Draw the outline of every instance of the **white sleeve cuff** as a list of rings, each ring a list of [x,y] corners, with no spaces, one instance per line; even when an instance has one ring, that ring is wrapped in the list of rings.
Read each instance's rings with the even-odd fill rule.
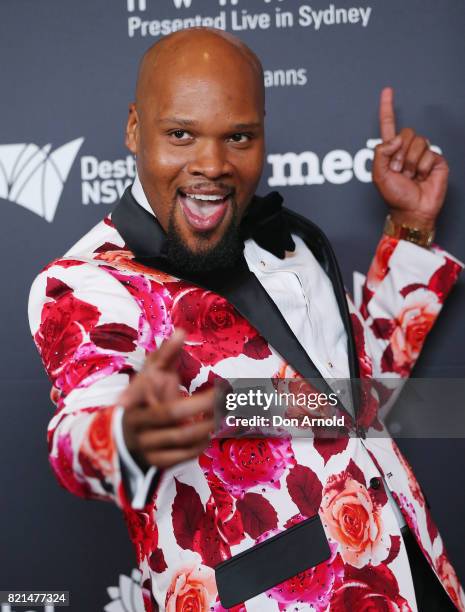
[[[122,426],[122,420],[124,409],[123,405],[116,407],[113,422],[113,433],[122,468],[126,473],[132,500],[131,505],[133,509],[138,510],[143,508],[146,502],[147,495],[153,478],[157,471],[155,466],[150,467],[147,473],[144,473],[134,460],[127,448],[125,443]]]

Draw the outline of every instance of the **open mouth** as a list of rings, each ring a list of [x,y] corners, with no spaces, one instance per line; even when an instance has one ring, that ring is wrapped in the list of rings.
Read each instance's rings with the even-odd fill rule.
[[[178,199],[186,220],[193,230],[204,232],[213,230],[220,224],[226,213],[229,204],[231,204],[232,194],[196,193],[183,192],[178,189]]]

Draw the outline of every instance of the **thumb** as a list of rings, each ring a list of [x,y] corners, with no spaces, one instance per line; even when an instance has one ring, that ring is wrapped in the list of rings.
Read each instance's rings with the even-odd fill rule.
[[[376,152],[375,161],[379,165],[379,169],[383,171],[387,171],[392,157],[402,146],[402,139],[400,135],[398,135],[394,138],[384,143],[380,144],[376,147]]]

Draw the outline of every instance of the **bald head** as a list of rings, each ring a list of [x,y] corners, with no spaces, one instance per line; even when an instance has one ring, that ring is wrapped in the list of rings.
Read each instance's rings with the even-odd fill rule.
[[[242,72],[245,83],[252,81],[264,104],[264,78],[262,64],[254,52],[238,38],[229,33],[219,29],[203,27],[195,27],[173,33],[159,40],[145,52],[140,62],[136,88],[136,105],[142,104],[144,99],[156,90],[160,80],[165,78],[177,71],[205,70],[213,74],[218,71],[228,74],[231,70]]]

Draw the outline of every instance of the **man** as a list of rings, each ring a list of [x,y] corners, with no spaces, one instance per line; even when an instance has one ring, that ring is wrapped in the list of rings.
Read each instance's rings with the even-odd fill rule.
[[[396,134],[391,88],[383,90],[380,103],[381,144],[376,147],[372,178],[389,207],[390,217],[367,276],[359,310],[344,291],[333,252],[322,231],[302,217],[284,209],[276,193],[264,198],[254,197],[264,160],[264,90],[261,63],[243,43],[226,33],[200,27],[172,34],[149,49],[140,64],[135,103],[130,105],[125,142],[136,157],[138,176],[114,211],[37,277],[31,289],[29,312],[31,331],[53,385],[51,395],[58,409],[49,425],[50,462],[61,484],[79,496],[113,501],[123,510],[141,569],[146,610],[417,610],[465,609],[465,598],[419,486],[407,462],[391,438],[370,438],[364,433],[373,420],[373,402],[354,393],[346,404],[355,436],[326,440],[306,438],[219,439],[212,436],[216,380],[235,378],[273,379],[407,377],[462,265],[430,241],[446,193],[448,168],[444,158],[430,150],[428,141],[407,127]]]

